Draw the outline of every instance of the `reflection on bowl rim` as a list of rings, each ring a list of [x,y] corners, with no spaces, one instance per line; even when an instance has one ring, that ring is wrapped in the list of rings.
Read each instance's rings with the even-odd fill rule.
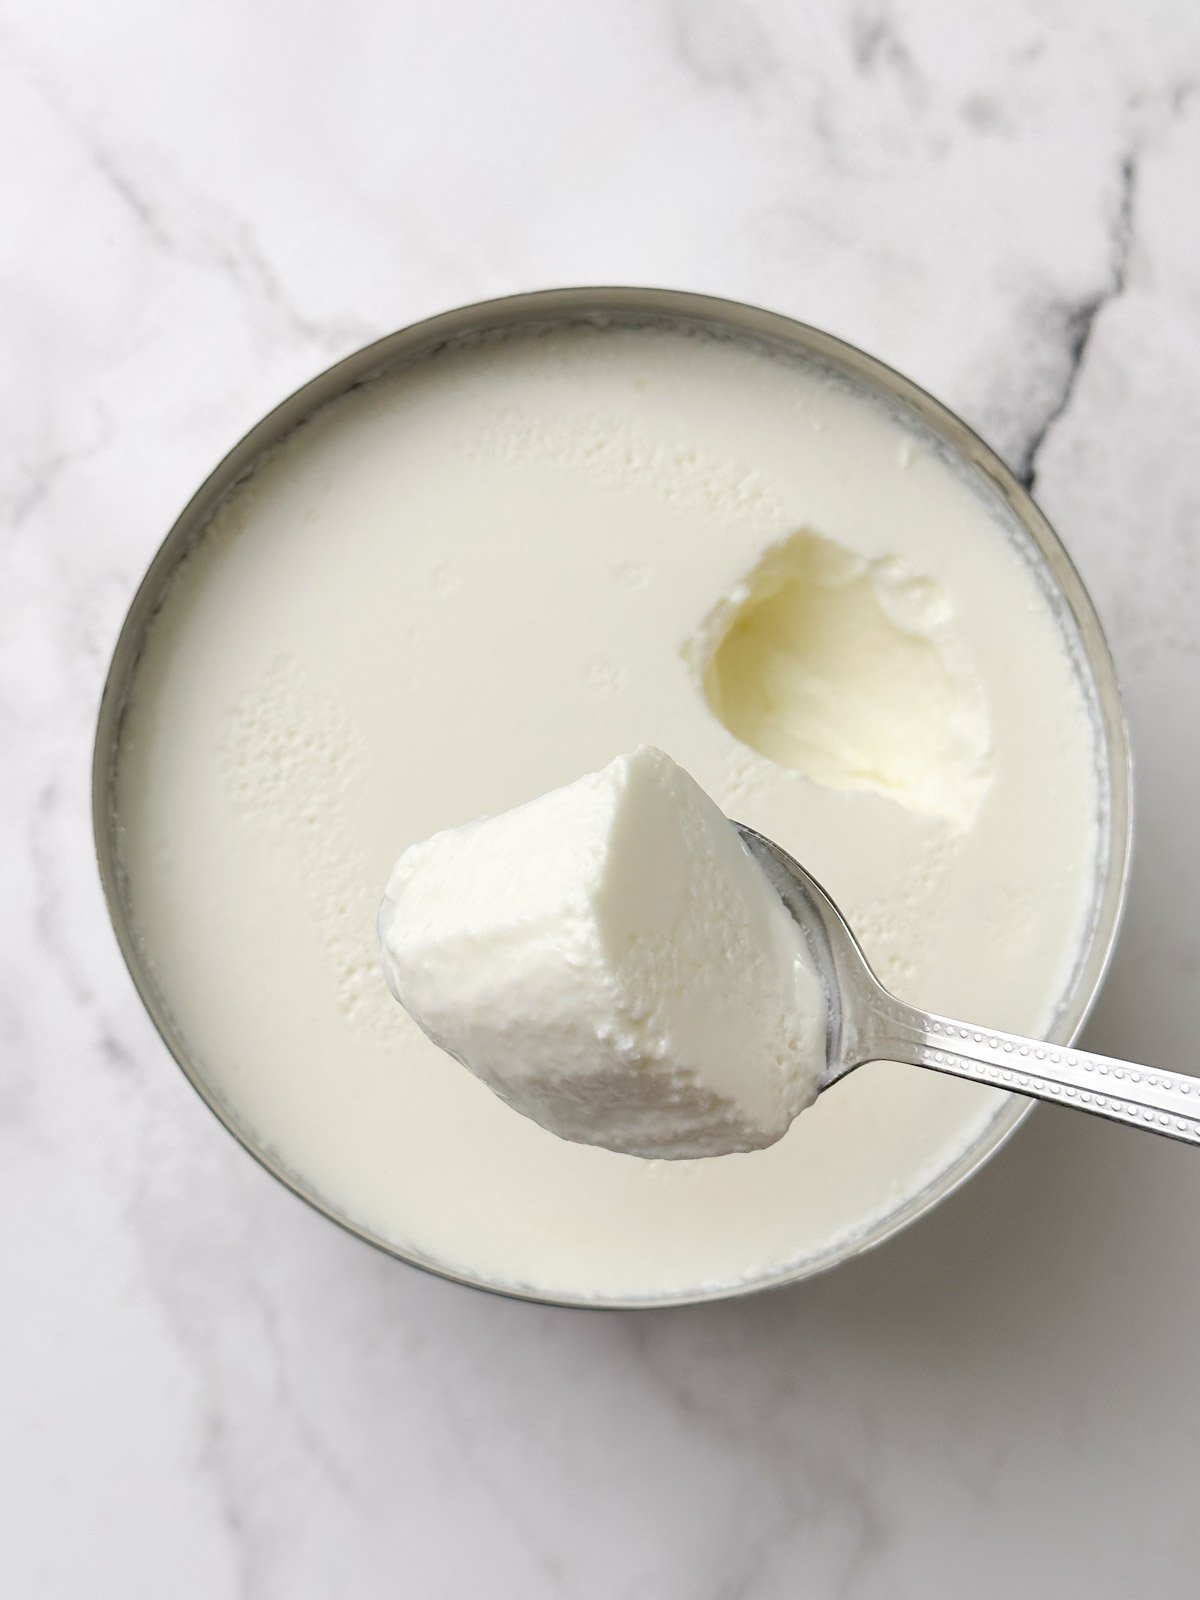
[[[93,828],[102,889],[117,941],[140,998],[157,1030],[194,1089],[234,1137],[275,1177],[333,1222],[399,1260],[459,1283],[512,1298],[568,1307],[630,1309],[702,1303],[794,1283],[856,1256],[897,1233],[957,1189],[995,1153],[1028,1114],[1034,1102],[1008,1095],[976,1139],[914,1194],[858,1234],[843,1237],[798,1264],[771,1274],[694,1291],[636,1298],[568,1296],[486,1281],[389,1242],[338,1211],[278,1160],[207,1086],[156,989],[131,923],[120,870],[112,792],[124,707],[145,634],[178,563],[204,532],[216,508],[267,452],[327,403],[353,388],[451,344],[511,330],[566,325],[686,325],[796,353],[848,376],[904,412],[989,483],[1008,507],[1037,552],[1039,570],[1078,631],[1079,665],[1094,696],[1107,792],[1096,904],[1068,992],[1049,1036],[1059,1044],[1075,1039],[1104,980],[1123,910],[1132,840],[1132,776],[1128,736],[1111,655],[1089,595],[1066,551],[1032,498],[1004,463],[960,419],[906,378],[856,347],[791,318],[737,302],[683,291],[624,287],[578,287],[523,293],[452,309],[390,334],[339,361],[294,392],[248,432],[201,485],[168,532],[133,597],[115,647],[99,707],[92,771]]]

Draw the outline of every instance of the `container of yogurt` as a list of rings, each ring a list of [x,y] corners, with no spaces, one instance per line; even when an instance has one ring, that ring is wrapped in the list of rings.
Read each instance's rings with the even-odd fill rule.
[[[465,1283],[550,1303],[595,1306],[677,1305],[797,1280],[875,1245],[939,1202],[1000,1146],[1031,1107],[1027,1101],[885,1062],[866,1067],[802,1114],[778,1144],[713,1160],[651,1161],[565,1141],[524,1119],[438,1051],[390,1000],[375,948],[376,909],[393,860],[435,830],[509,809],[645,743],[667,748],[733,817],[778,840],[835,894],[888,987],[920,1006],[1067,1043],[1078,1031],[1101,981],[1120,918],[1130,839],[1130,757],[1111,660],[1084,586],[1042,514],[998,458],[954,416],[906,379],[830,335],[741,304],[664,290],[566,288],[457,309],[379,341],[324,372],[260,422],[215,469],[168,534],[135,596],[116,647],[99,714],[92,795],[100,874],[119,944],[151,1019],[201,1097],[254,1156],[318,1210],[397,1257]]]

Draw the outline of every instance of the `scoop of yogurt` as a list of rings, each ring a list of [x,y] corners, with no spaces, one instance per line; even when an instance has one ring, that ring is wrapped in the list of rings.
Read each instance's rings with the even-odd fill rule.
[[[644,746],[592,774],[508,812],[438,834],[404,851],[391,874],[378,916],[383,964],[390,990],[429,1037],[465,1065],[513,1108],[563,1138],[642,1157],[692,1158],[759,1149],[774,1143],[817,1094],[825,1053],[826,999],[802,935],[725,815],[688,774],[657,748]]]

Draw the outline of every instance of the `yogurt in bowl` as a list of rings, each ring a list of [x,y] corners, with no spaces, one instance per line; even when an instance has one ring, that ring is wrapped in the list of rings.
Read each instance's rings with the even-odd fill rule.
[[[1084,1017],[1116,930],[1128,847],[1128,760],[1111,663],[1083,588],[1037,510],[982,444],[921,392],[846,345],[766,312],[662,291],[577,289],[465,308],[384,341],[326,373],[256,428],[198,493],[155,560],[125,624],[102,707],[96,766],[97,839],[113,918],[137,984],[167,1042],[213,1109],[274,1172],[337,1220],[399,1256],[476,1285],[567,1304],[648,1305],[717,1297],[806,1275],[871,1245],[939,1199],[1012,1130],[1025,1102],[890,1063],[865,1067],[766,1148],[699,1162],[645,1160],[555,1138],[456,1070],[391,1000],[377,960],[375,920],[381,886],[401,849],[441,828],[505,811],[645,743],[668,748],[722,807],[805,861],[844,907],[884,983],[918,1006],[1066,1040]]]

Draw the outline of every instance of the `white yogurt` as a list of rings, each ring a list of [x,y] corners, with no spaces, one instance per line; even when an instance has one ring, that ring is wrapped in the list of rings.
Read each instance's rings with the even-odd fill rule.
[[[378,919],[383,967],[392,992],[427,1035],[471,1070],[514,1108],[561,1137],[647,1158],[693,1159],[764,1148],[782,1137],[798,1113],[815,1099],[825,1061],[827,1007],[822,983],[799,928],[730,823],[692,778],[660,750],[644,745],[603,769],[508,812],[442,832],[407,848],[390,875]]]
[[[180,571],[149,633],[124,725],[116,798],[132,914],[164,1000],[217,1095],[299,1179],[345,1215],[394,1245],[489,1282],[575,1298],[672,1296],[781,1275],[862,1230],[928,1182],[981,1133],[1002,1096],[892,1063],[867,1066],[823,1097],[772,1148],[708,1161],[650,1162],[556,1139],[458,1071],[395,1005],[379,972],[374,929],[379,890],[399,849],[443,827],[506,810],[646,742],[668,748],[724,810],[801,858],[841,904],[886,985],[919,1006],[1029,1033],[1049,1028],[1086,934],[1100,846],[1093,729],[1066,643],[1033,571],[968,480],[877,404],[801,362],[701,334],[611,328],[522,335],[450,351],[343,398],[295,433],[230,500]]]

